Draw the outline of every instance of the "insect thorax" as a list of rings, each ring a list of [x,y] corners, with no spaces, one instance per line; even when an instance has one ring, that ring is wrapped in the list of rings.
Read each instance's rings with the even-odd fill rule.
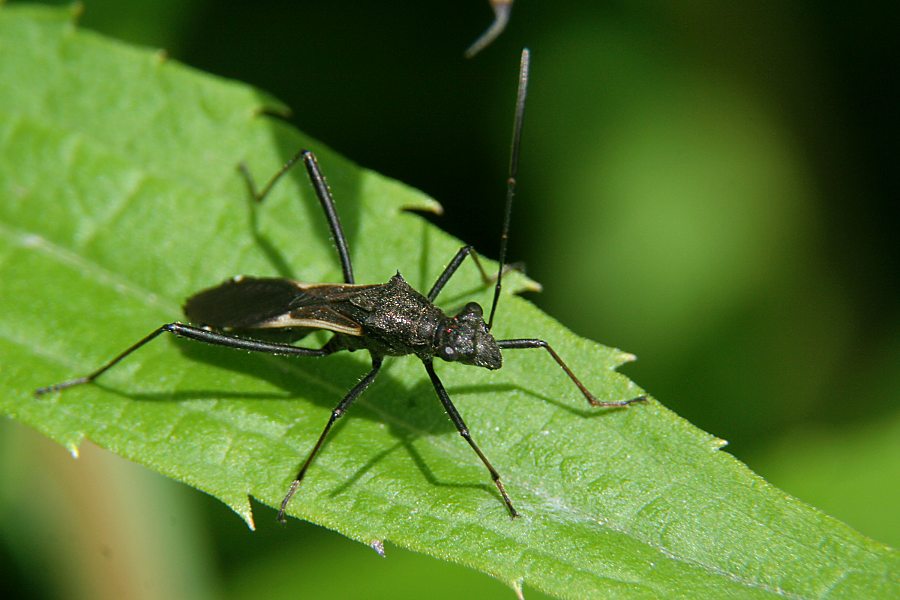
[[[349,300],[345,308],[363,327],[364,335],[349,341],[352,346],[368,349],[375,353],[383,355],[398,355],[415,354],[421,356],[431,356],[436,331],[448,317],[425,297],[414,289],[397,273],[387,283],[362,289]]]
[[[345,308],[363,328],[364,335],[345,340],[348,346],[354,348],[365,348],[378,355],[398,355],[415,354],[423,358],[436,356],[444,360],[495,369],[502,367],[501,352],[483,319],[481,306],[469,302],[457,315],[450,317],[413,288],[398,273],[386,283],[362,289],[350,298]]]

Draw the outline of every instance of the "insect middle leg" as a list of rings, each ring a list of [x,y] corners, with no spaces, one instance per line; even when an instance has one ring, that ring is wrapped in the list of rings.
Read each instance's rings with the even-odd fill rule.
[[[435,390],[446,411],[460,434],[477,454],[489,472],[494,483],[499,491],[511,517],[516,518],[519,514],[514,507],[497,471],[473,439],[466,424],[452,402],[446,390],[437,375],[430,360],[422,360]]]
[[[578,388],[592,406],[607,407],[623,407],[635,402],[646,401],[646,396],[640,396],[628,400],[616,401],[601,401],[597,399],[577,377],[574,373],[550,345],[546,341],[538,339],[510,339],[506,340],[497,340],[497,345],[501,350],[508,349],[517,349],[544,348],[564,371],[571,380]]]
[[[284,523],[286,507],[296,492],[313,460],[323,445],[326,438],[334,423],[345,413],[356,398],[372,383],[381,367],[383,358],[372,356],[372,370],[347,393],[332,411],[331,415],[315,445],[297,474],[281,504],[278,516],[280,522]]]
[[[471,256],[482,277],[482,279],[486,284],[491,281],[483,267],[473,246],[467,245],[459,249],[440,275],[427,295],[428,300],[433,302],[446,284],[458,269],[467,256]]]
[[[469,244],[460,248],[442,272],[427,295],[428,300],[433,302],[458,269],[466,257],[470,255],[478,269],[484,284],[487,285],[496,280],[497,276],[492,276],[488,275],[483,266],[474,247]],[[510,270],[517,270],[524,273],[524,266],[521,262],[504,264],[502,271],[503,274]]]
[[[291,345],[258,341],[225,334],[177,322],[173,322],[161,326],[88,375],[37,389],[33,393],[37,396],[92,382],[128,356],[163,333],[171,333],[177,336],[210,344],[243,350],[273,354],[316,357],[325,356],[342,349],[334,337],[320,349],[304,348]]]
[[[319,167],[314,153],[306,149],[302,149],[288,160],[270,179],[261,190],[257,190],[252,176],[244,163],[239,164],[239,168],[246,181],[250,193],[256,202],[262,202],[269,193],[278,180],[288,172],[298,161],[302,159],[316,194],[325,214],[341,263],[345,283],[351,284],[355,283],[347,242],[335,207],[334,200],[326,180]]]

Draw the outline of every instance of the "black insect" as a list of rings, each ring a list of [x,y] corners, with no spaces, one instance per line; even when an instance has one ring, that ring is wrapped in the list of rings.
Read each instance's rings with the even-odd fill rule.
[[[501,290],[512,201],[515,191],[518,157],[527,86],[529,55],[527,50],[522,53],[499,265],[490,316],[485,323],[481,306],[470,301],[456,315],[448,316],[433,302],[467,256],[471,256],[485,280],[489,281],[471,245],[460,248],[425,296],[416,291],[398,273],[385,284],[356,285],[346,241],[328,186],[311,151],[301,151],[280,169],[258,193],[247,171],[243,169],[255,200],[262,201],[277,180],[302,158],[327,219],[343,268],[344,284],[310,284],[282,278],[236,277],[216,287],[202,291],[187,300],[183,311],[192,325],[175,322],[161,326],[91,374],[36,390],[36,396],[93,381],[133,352],[165,332],[188,339],[243,350],[290,356],[321,357],[340,351],[368,350],[373,368],[339,401],[281,504],[279,519],[283,521],[285,510],[336,420],[343,416],[355,399],[373,382],[387,356],[415,355],[422,361],[440,401],[459,432],[487,468],[511,516],[518,516],[498,473],[470,435],[469,429],[448,395],[433,366],[433,357],[494,370],[502,366],[501,350],[545,348],[592,406],[624,407],[645,397],[613,402],[600,402],[582,383],[546,341],[532,338],[497,340],[490,333]],[[264,340],[266,330],[292,331],[297,339],[310,330],[329,330],[335,334],[323,347],[315,349]]]

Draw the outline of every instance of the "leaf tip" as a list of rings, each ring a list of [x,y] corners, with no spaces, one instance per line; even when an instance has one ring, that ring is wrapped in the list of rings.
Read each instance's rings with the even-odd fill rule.
[[[525,293],[539,293],[543,291],[543,286],[539,283],[527,277],[523,273],[521,277],[516,277],[513,285],[508,288],[503,289],[509,289],[510,293],[517,295],[521,295]],[[503,283],[506,283],[505,278]]]
[[[86,436],[84,432],[78,432],[70,436],[66,436],[70,439],[60,440],[60,442],[74,459],[78,459],[80,456],[80,445],[85,440]]]
[[[438,216],[442,216],[444,213],[444,208],[439,202],[431,198],[423,197],[421,198],[417,198],[417,202],[414,204],[408,204],[401,206],[401,210],[409,212],[426,212]]]
[[[234,502],[224,499],[222,499],[229,507],[243,519],[251,531],[255,531],[256,529],[252,508],[249,496],[245,496],[242,501]]]
[[[262,101],[253,108],[253,113],[254,117],[266,117],[284,120],[291,118],[294,114],[290,107],[280,102],[274,98],[259,92]]]
[[[711,446],[713,450],[719,450],[727,446],[729,442],[727,440],[716,437],[712,437],[711,442]]]
[[[70,454],[74,459],[78,459],[80,457],[80,453],[79,446],[75,443],[66,444],[66,448]]]
[[[515,593],[517,600],[524,600],[523,580],[524,579],[520,578],[509,583]]]
[[[618,358],[621,361],[620,364],[624,364],[637,361],[637,356],[634,354],[626,352],[620,352]]]

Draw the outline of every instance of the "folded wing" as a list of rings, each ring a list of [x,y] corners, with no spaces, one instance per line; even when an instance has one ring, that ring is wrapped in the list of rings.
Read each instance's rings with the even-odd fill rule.
[[[325,329],[348,335],[358,336],[363,333],[360,324],[340,312],[332,301],[338,298],[344,298],[355,290],[366,286],[342,284],[307,284],[283,278],[268,278],[236,277],[218,286],[201,291],[186,301],[184,311],[189,321],[222,330],[289,329]]]

